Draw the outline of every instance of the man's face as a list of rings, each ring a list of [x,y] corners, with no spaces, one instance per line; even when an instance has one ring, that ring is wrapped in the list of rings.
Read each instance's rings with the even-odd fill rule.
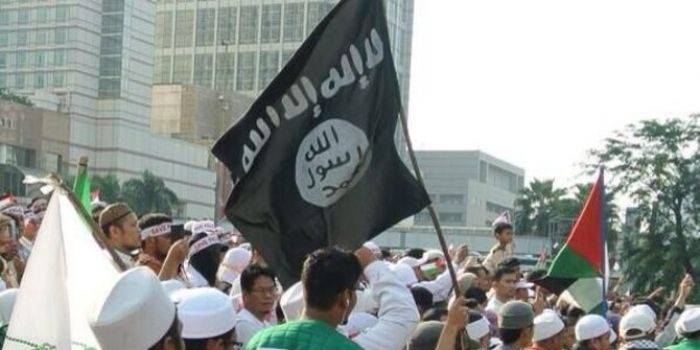
[[[277,295],[277,287],[273,279],[267,276],[258,276],[255,280],[252,288],[250,292],[244,291],[243,294],[245,307],[252,313],[258,316],[266,314],[272,311]]]
[[[529,300],[528,289],[524,288],[517,288],[515,292],[515,299],[518,300],[526,302]]]
[[[110,237],[120,248],[127,250],[134,250],[140,248],[140,236],[136,214],[131,213],[124,218],[119,225],[113,225],[109,228],[111,232]]]
[[[11,237],[9,227],[5,226],[5,227],[0,233],[0,253],[6,260],[10,260],[14,258],[17,254],[17,246],[15,241]]]
[[[609,338],[610,337],[609,332],[599,337],[591,340],[590,343],[591,348],[597,350],[611,350],[611,345],[609,339]]]
[[[564,340],[563,342],[564,334],[565,330],[562,330],[561,332],[547,339],[542,344],[545,349],[555,349],[559,350],[564,348]]]
[[[172,234],[166,234],[159,236],[155,237],[155,241],[157,254],[159,259],[164,259],[169,251],[173,243]]]
[[[41,224],[41,219],[35,218],[31,218],[33,219],[25,219],[24,223],[23,236],[30,240],[30,241],[34,241],[36,238],[39,228]]]
[[[491,278],[489,274],[483,269],[480,269],[478,273],[477,279],[476,284],[477,282],[477,287],[483,291],[486,292],[490,289],[491,283]]]
[[[517,277],[515,273],[506,273],[501,276],[500,280],[494,281],[493,285],[497,296],[502,300],[509,300],[513,298],[515,294],[515,285]]]
[[[503,245],[510,244],[513,240],[513,236],[514,234],[512,229],[505,229],[500,232],[502,233],[496,233],[496,237],[499,242]]]

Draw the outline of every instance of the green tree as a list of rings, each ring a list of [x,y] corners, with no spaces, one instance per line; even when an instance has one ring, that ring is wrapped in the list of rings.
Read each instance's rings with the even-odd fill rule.
[[[699,241],[691,235],[698,227],[698,219],[700,175],[700,118],[696,115],[685,119],[649,120],[630,125],[606,140],[601,148],[591,151],[591,168],[604,164],[609,174],[608,188],[626,196],[632,201],[640,217],[640,224],[626,228],[621,255],[623,271],[633,290],[643,291],[653,283],[657,283],[672,291],[679,282],[686,266],[691,265],[697,270],[700,265]]]
[[[104,176],[96,175],[92,176],[91,183],[91,191],[99,190],[100,200],[109,203],[114,203],[120,200],[120,195],[121,190],[119,182],[115,174],[111,173]]]
[[[33,104],[27,97],[15,94],[15,93],[5,88],[0,88],[0,100],[4,100],[20,104],[27,106],[33,106]]]
[[[515,217],[515,228],[518,233],[541,235],[547,235],[550,222],[557,217],[557,212],[562,200],[566,194],[566,190],[562,188],[556,188],[554,184],[554,180],[541,180],[535,179],[521,190],[516,201],[516,205],[517,209]]]
[[[141,178],[132,179],[123,183],[121,190],[121,198],[139,215],[152,212],[158,212],[172,215],[180,204],[176,194],[164,184],[163,180],[148,171],[144,171]]]

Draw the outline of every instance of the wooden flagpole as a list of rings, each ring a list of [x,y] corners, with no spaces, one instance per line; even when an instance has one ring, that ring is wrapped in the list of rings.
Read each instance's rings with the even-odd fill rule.
[[[430,216],[437,233],[438,239],[442,250],[445,256],[447,267],[451,277],[453,284],[454,291],[457,296],[462,295],[462,292],[458,286],[456,273],[452,264],[452,260],[449,254],[448,247],[440,224],[432,202],[427,207]],[[407,123],[403,108],[402,107],[399,113],[403,134],[405,138],[408,150],[408,154],[417,180],[423,188],[426,188],[417,162],[408,130]]]

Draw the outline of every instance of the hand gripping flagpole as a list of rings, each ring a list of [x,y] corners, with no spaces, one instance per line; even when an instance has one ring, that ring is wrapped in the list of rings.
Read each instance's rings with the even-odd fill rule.
[[[107,251],[122,272],[128,270],[126,265],[115,251],[108,243],[108,238],[97,225],[70,188],[67,187],[62,181],[58,181],[60,188],[65,191],[68,198],[79,214],[89,226],[97,243]],[[87,170],[88,157],[82,156],[79,161],[78,170],[78,175],[81,169]]]
[[[435,210],[431,201],[427,208],[436,231],[441,248],[445,256],[447,268],[451,277],[455,293],[458,296],[463,294],[458,285],[456,273],[452,264],[452,260],[449,254],[448,247],[445,239]],[[426,188],[417,162],[408,130],[406,119],[403,108],[402,106],[399,113],[400,122],[407,146],[410,160],[417,180],[424,189]]]

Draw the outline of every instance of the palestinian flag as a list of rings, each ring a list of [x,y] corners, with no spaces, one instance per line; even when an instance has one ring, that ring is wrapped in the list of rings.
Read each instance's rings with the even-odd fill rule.
[[[604,173],[602,168],[597,180],[590,192],[581,212],[572,229],[565,244],[551,264],[547,276],[534,282],[574,304],[588,313],[597,313],[604,312],[606,308],[604,296],[606,287],[607,263],[607,250],[605,246],[604,185]]]

